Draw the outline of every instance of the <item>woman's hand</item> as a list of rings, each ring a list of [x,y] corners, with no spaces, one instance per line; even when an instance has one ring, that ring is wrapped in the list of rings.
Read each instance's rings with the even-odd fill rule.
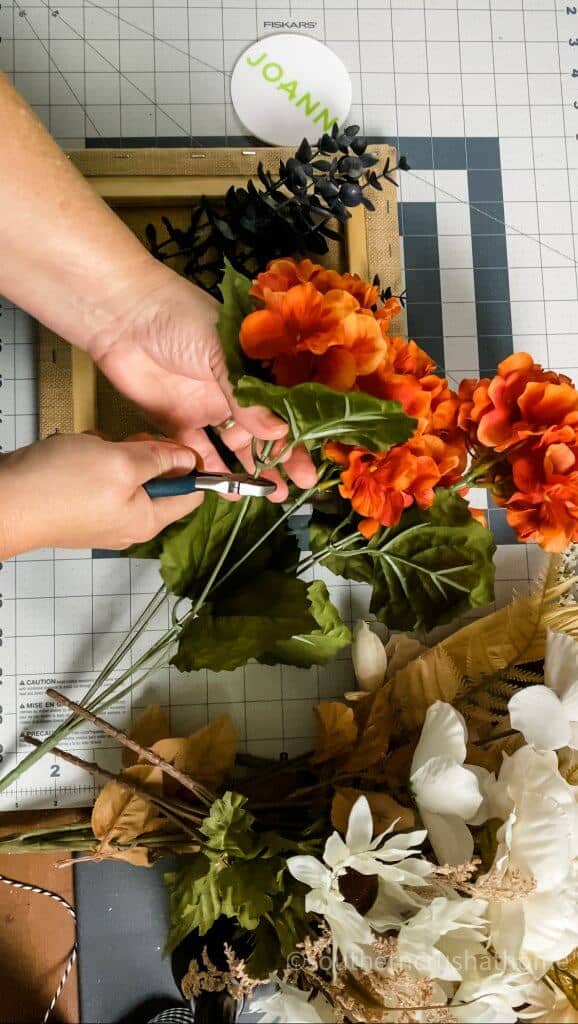
[[[234,419],[234,425],[222,432],[222,439],[249,472],[254,470],[251,448],[252,438],[278,441],[286,436],[287,427],[267,409],[257,407],[241,408],[234,399],[217,330],[218,302],[165,267],[159,266],[144,295],[116,321],[112,329],[90,340],[89,352],[118,390],[126,395],[147,412],[153,422],[164,431],[199,452],[206,470],[225,470],[224,465],[202,428]],[[308,488],[315,482],[315,468],[304,449],[295,449],[286,461],[285,469],[299,487]],[[272,500],[283,501],[287,495],[286,485],[275,472],[266,474],[278,484]],[[141,295],[142,290],[135,281],[135,295]]]
[[[0,458],[0,557],[5,558],[39,547],[51,547],[123,549],[134,543],[150,539],[172,522],[188,514],[202,503],[202,494],[151,500],[141,485],[159,475],[185,475],[195,468],[195,453],[188,448],[169,441],[139,440],[113,443],[92,435],[55,435],[47,439]]]
[[[0,223],[2,227],[2,258],[0,262],[0,292],[71,343],[88,351],[119,390],[139,404],[156,425],[199,452],[206,469],[224,469],[202,428],[234,419],[235,423],[222,437],[248,470],[252,470],[251,438],[281,441],[287,427],[265,409],[240,409],[233,399],[216,327],[218,303],[153,258],[128,228],[85,181],[0,72],[0,121],[12,144],[0,148]],[[287,472],[299,486],[310,487],[315,481],[315,469],[306,451],[294,451],[286,463]],[[285,500],[287,488],[274,473],[278,487],[274,500]]]

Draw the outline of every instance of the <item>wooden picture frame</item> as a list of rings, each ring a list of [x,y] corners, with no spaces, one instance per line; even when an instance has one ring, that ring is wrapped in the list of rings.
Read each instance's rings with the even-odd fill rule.
[[[113,207],[142,240],[147,222],[159,223],[163,211],[173,219],[177,210],[183,217],[197,198],[223,196],[232,185],[241,186],[256,173],[260,161],[268,171],[275,172],[280,160],[292,156],[292,150],[279,148],[196,150],[195,149],[87,150],[71,153],[69,157],[103,199]],[[135,409],[117,395],[82,351],[74,349],[41,325],[39,334],[39,433],[42,438],[56,432],[75,433],[87,430],[102,430],[111,436],[120,437],[146,426]],[[334,243],[325,262],[339,270],[348,270],[368,279],[378,274],[382,283],[397,292],[401,290],[401,275],[396,186],[384,181],[383,192],[371,192],[376,211],[369,214],[363,207],[355,208],[344,226],[342,243]],[[392,147],[382,145],[372,147],[383,164],[387,158],[394,167],[397,154]],[[402,317],[397,326],[401,333],[405,329]]]

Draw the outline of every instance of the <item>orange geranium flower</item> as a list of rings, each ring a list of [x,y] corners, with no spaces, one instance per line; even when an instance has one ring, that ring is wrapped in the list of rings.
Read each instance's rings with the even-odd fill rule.
[[[391,297],[385,301],[381,307],[375,313],[375,318],[379,321],[382,333],[386,336],[392,320],[401,310],[401,304],[397,298]],[[403,339],[396,339],[403,342]]]
[[[402,337],[394,336],[388,338],[388,347],[393,368],[397,373],[411,374],[419,378],[432,374],[435,369],[435,362],[414,340],[406,340]]]
[[[536,443],[525,446],[511,455],[515,491],[507,502],[507,519],[523,542],[535,542],[549,552],[562,552],[570,543],[578,541],[578,444],[575,440],[572,445],[558,442],[545,446]]]
[[[363,448],[328,442],[325,447],[325,455],[342,466],[340,494],[351,502],[352,507],[362,518],[358,525],[359,531],[369,540],[381,526],[389,527],[397,524],[404,510],[415,503],[423,508],[431,507],[434,500],[434,488],[441,480],[440,470],[435,460],[427,451],[427,446],[422,438],[415,438],[384,453],[373,453]]]
[[[418,428],[419,432],[438,433],[458,433],[459,398],[450,388],[446,379],[430,373],[419,378],[410,372],[406,373],[398,371],[395,365],[387,360],[392,358],[389,351],[386,357],[372,374],[360,378],[357,382],[359,389],[380,399],[394,400],[401,403],[406,413],[418,420]]]
[[[499,364],[497,375],[491,380],[465,381],[460,385],[459,394],[461,404],[459,422],[468,435],[473,446],[479,445],[502,452],[530,436],[541,437],[544,444],[571,441],[578,423],[578,393],[568,377],[544,370],[526,353],[515,353]]]
[[[431,406],[431,394],[421,386],[421,382],[411,374],[394,373],[384,360],[373,373],[360,378],[357,383],[360,390],[382,400],[391,400],[400,402],[405,412],[418,421],[418,430],[425,431],[429,422]]]
[[[294,284],[285,291],[262,290],[266,307],[248,315],[241,326],[240,343],[246,354],[254,359],[270,362],[275,382],[289,387],[304,381],[317,381],[335,389],[344,391],[353,389],[358,375],[371,373],[383,358],[387,345],[373,316],[365,315],[356,298],[347,290],[335,289],[322,293],[311,282]]]
[[[360,307],[370,309],[377,304],[379,296],[379,286],[370,284],[357,275],[348,273],[340,274],[334,270],[326,268],[307,259],[298,262],[290,258],[284,258],[271,261],[266,270],[257,276],[250,290],[250,294],[261,302],[267,303],[267,294],[271,292],[284,292],[298,284],[309,283],[313,284],[317,290],[323,294],[336,289],[350,293],[358,302]],[[388,312],[383,316],[394,316],[393,308],[386,304]],[[395,312],[399,311],[400,306],[397,300],[389,300],[395,304]]]

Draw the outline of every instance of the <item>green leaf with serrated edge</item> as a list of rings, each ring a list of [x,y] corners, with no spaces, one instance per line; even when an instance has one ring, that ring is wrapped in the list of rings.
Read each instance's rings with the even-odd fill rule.
[[[306,583],[282,572],[267,570],[234,590],[225,587],[217,593],[215,602],[204,606],[197,617],[186,623],[180,636],[179,647],[173,662],[180,671],[188,671],[209,668],[215,671],[230,670],[246,664],[250,658],[258,658],[280,641],[288,639],[296,634],[310,633],[315,627],[315,621],[309,609]]]
[[[260,921],[254,933],[254,942],[252,951],[247,961],[247,972],[251,978],[266,979],[275,971],[285,966],[288,958],[303,940],[308,931],[307,916],[305,909],[305,900],[306,888],[293,880],[286,870],[284,877],[284,890],[279,896],[275,897],[272,911]]]
[[[330,600],[326,585],[321,581],[315,581],[309,585],[307,593],[311,612],[319,628],[307,634],[296,635],[287,640],[279,642],[271,649],[257,659],[266,664],[285,664],[308,668],[313,665],[323,665],[330,661],[339,651],[351,643],[351,633],[347,626],[343,623],[337,610]]]
[[[235,388],[235,397],[241,406],[261,405],[271,409],[289,424],[291,437],[297,443],[304,443],[310,449],[319,448],[329,439],[363,447],[373,451],[384,451],[393,445],[406,441],[414,433],[417,422],[406,415],[400,403],[393,401],[383,401],[361,392],[342,393],[316,383],[304,383],[291,388],[281,387],[246,375],[239,379]]]
[[[191,858],[183,858],[177,871],[164,877],[170,896],[170,929],[166,948],[169,953],[195,928],[203,936],[221,915],[236,919],[242,928],[253,930],[258,928],[265,914],[278,936],[275,941],[273,962],[279,967],[281,953],[292,942],[284,957],[294,948],[306,931],[304,902],[305,888],[286,871],[287,855],[296,852],[318,852],[318,845],[287,840],[275,833],[254,831],[255,817],[246,809],[247,797],[229,791],[213,803],[200,829],[206,841],[200,853]]]
[[[239,342],[240,330],[243,319],[254,309],[248,292],[251,286],[251,280],[234,269],[229,261],[225,259],[225,271],[220,286],[223,301],[220,306],[217,327],[228,370],[229,378],[233,383],[247,371],[248,361],[246,360]]]
[[[165,875],[165,883],[169,891],[170,907],[170,926],[165,948],[165,954],[170,954],[191,931],[198,929],[201,935],[205,934],[221,915],[221,898],[218,887],[218,865],[212,862],[201,852],[189,859],[183,860],[177,872]]]
[[[211,805],[210,812],[203,822],[200,829],[206,839],[205,849],[242,858],[251,858],[257,856],[263,849],[265,844],[262,838],[253,831],[254,817],[246,808],[247,798],[238,793],[227,791]]]
[[[252,930],[256,928],[262,916],[271,912],[273,908],[273,896],[281,887],[278,870],[280,859],[257,859],[250,861],[236,861],[222,868],[218,881],[222,911],[225,916],[238,919],[242,927]]]
[[[223,548],[237,520],[243,503],[226,501],[215,494],[207,492],[202,504],[190,515],[167,529],[160,538],[161,550],[147,557],[160,557],[162,576],[169,590],[176,594],[194,597],[201,592],[222,554]],[[283,509],[264,498],[252,498],[245,513],[242,528],[237,535],[222,569],[222,574],[235,563],[282,517]],[[243,565],[232,580],[254,576],[272,563],[280,569],[296,562],[298,555],[297,540],[287,524],[283,523],[271,536]]]
[[[360,552],[336,553],[324,558],[323,564],[336,574],[371,584],[373,590],[370,609],[392,629],[430,629],[474,607],[481,607],[493,601],[494,568],[492,559],[496,549],[491,532],[471,517],[466,501],[450,490],[437,489],[435,504],[428,511],[414,507],[406,511],[395,528],[381,531],[369,544],[360,540]],[[335,525],[332,521],[323,522],[319,516],[311,532],[311,549],[318,552],[326,545]]]

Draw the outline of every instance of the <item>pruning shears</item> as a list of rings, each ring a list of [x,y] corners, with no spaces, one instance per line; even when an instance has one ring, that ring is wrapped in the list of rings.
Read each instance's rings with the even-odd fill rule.
[[[151,480],[143,485],[150,498],[170,497],[186,495],[199,491],[212,491],[222,495],[233,495],[262,497],[270,494],[276,490],[276,484],[268,480],[255,478],[247,474],[231,474],[200,472],[194,471],[186,476],[160,477]]]

